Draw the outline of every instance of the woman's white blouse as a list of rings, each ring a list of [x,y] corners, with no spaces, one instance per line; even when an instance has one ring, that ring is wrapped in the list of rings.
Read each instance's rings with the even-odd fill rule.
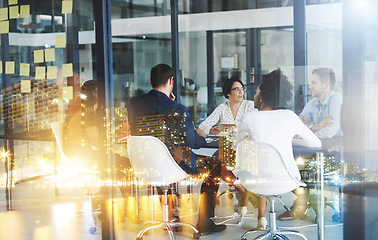
[[[289,110],[274,110],[270,111],[257,111],[245,114],[237,125],[238,135],[237,139],[240,141],[240,134],[244,132],[252,133],[257,142],[267,143],[273,146],[280,154],[287,169],[293,178],[300,180],[300,174],[293,155],[292,140],[295,135],[301,136],[302,146],[316,148],[321,147],[321,142],[317,136],[306,126],[302,122],[294,112]]]
[[[209,134],[210,129],[215,125],[218,123],[223,124],[237,124],[240,120],[244,113],[253,111],[257,110],[254,107],[254,102],[249,100],[243,100],[239,108],[235,120],[232,114],[230,106],[229,101],[226,102],[219,105],[199,126],[206,134]]]

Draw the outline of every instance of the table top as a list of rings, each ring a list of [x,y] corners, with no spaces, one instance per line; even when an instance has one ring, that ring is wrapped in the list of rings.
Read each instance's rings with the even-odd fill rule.
[[[307,147],[299,146],[300,144],[299,143],[300,139],[293,139],[293,150],[294,156],[300,155],[305,156],[310,156],[314,154],[319,153],[329,154],[333,152],[338,152],[340,147],[342,146],[342,137],[338,136],[330,139],[320,139],[322,143],[322,147],[318,148],[311,148]],[[204,149],[210,148],[214,148],[218,149],[219,147],[219,139],[220,138],[211,136],[206,140],[210,139],[213,141],[207,141],[207,143],[203,146],[200,148],[206,148]]]

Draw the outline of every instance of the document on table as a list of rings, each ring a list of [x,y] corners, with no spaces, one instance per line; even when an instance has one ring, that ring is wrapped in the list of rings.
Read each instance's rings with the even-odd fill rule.
[[[219,149],[215,148],[201,148],[199,149],[192,149],[192,153],[193,152],[197,155],[206,156],[210,157]]]

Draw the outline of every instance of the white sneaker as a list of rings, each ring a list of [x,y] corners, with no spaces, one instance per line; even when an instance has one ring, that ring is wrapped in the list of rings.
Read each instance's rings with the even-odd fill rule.
[[[267,226],[267,221],[265,217],[261,217],[258,221],[257,225],[257,229],[266,230]]]
[[[240,208],[240,211],[239,211],[242,218],[246,215],[248,211],[247,206],[244,206]]]

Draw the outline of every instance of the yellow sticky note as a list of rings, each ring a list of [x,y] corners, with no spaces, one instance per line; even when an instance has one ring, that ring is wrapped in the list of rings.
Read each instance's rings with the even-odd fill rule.
[[[73,1],[69,1],[70,0],[66,1],[62,1],[62,14],[71,14],[72,12],[73,5]]]
[[[0,63],[0,73],[3,73],[3,64],[1,60]]]
[[[14,5],[18,4],[18,0],[9,0],[8,3],[10,5]]]
[[[29,80],[21,80],[21,93],[30,93],[31,91],[31,81]]]
[[[20,18],[26,18],[30,17],[30,5],[21,5],[20,8]]]
[[[65,48],[66,46],[66,36],[64,35],[56,35],[56,41],[55,48]]]
[[[15,62],[13,61],[6,61],[5,69],[5,73],[8,74],[14,74],[15,72]]]
[[[47,66],[47,79],[57,79],[57,74],[58,70],[57,66]]]
[[[35,68],[35,78],[38,79],[45,79],[45,67],[43,66],[38,66],[36,67]]]
[[[1,21],[0,24],[0,34],[4,34],[9,33],[9,21]]]
[[[44,51],[43,49],[41,50],[34,50],[34,63],[40,63],[44,62]]]
[[[63,73],[63,77],[72,77],[73,75],[73,64],[71,63],[67,63],[69,64],[63,64],[62,67]]]
[[[20,63],[20,76],[30,76],[30,64],[26,63]]]
[[[0,21],[8,20],[8,8],[0,8]]]
[[[9,9],[9,19],[16,19],[20,16],[18,16],[19,7],[17,6],[10,6]]]
[[[45,61],[48,62],[55,61],[55,48],[49,48],[44,50],[45,52]]]
[[[68,87],[63,87],[63,99],[71,99],[69,100],[73,99],[73,87],[71,86],[66,86]]]

